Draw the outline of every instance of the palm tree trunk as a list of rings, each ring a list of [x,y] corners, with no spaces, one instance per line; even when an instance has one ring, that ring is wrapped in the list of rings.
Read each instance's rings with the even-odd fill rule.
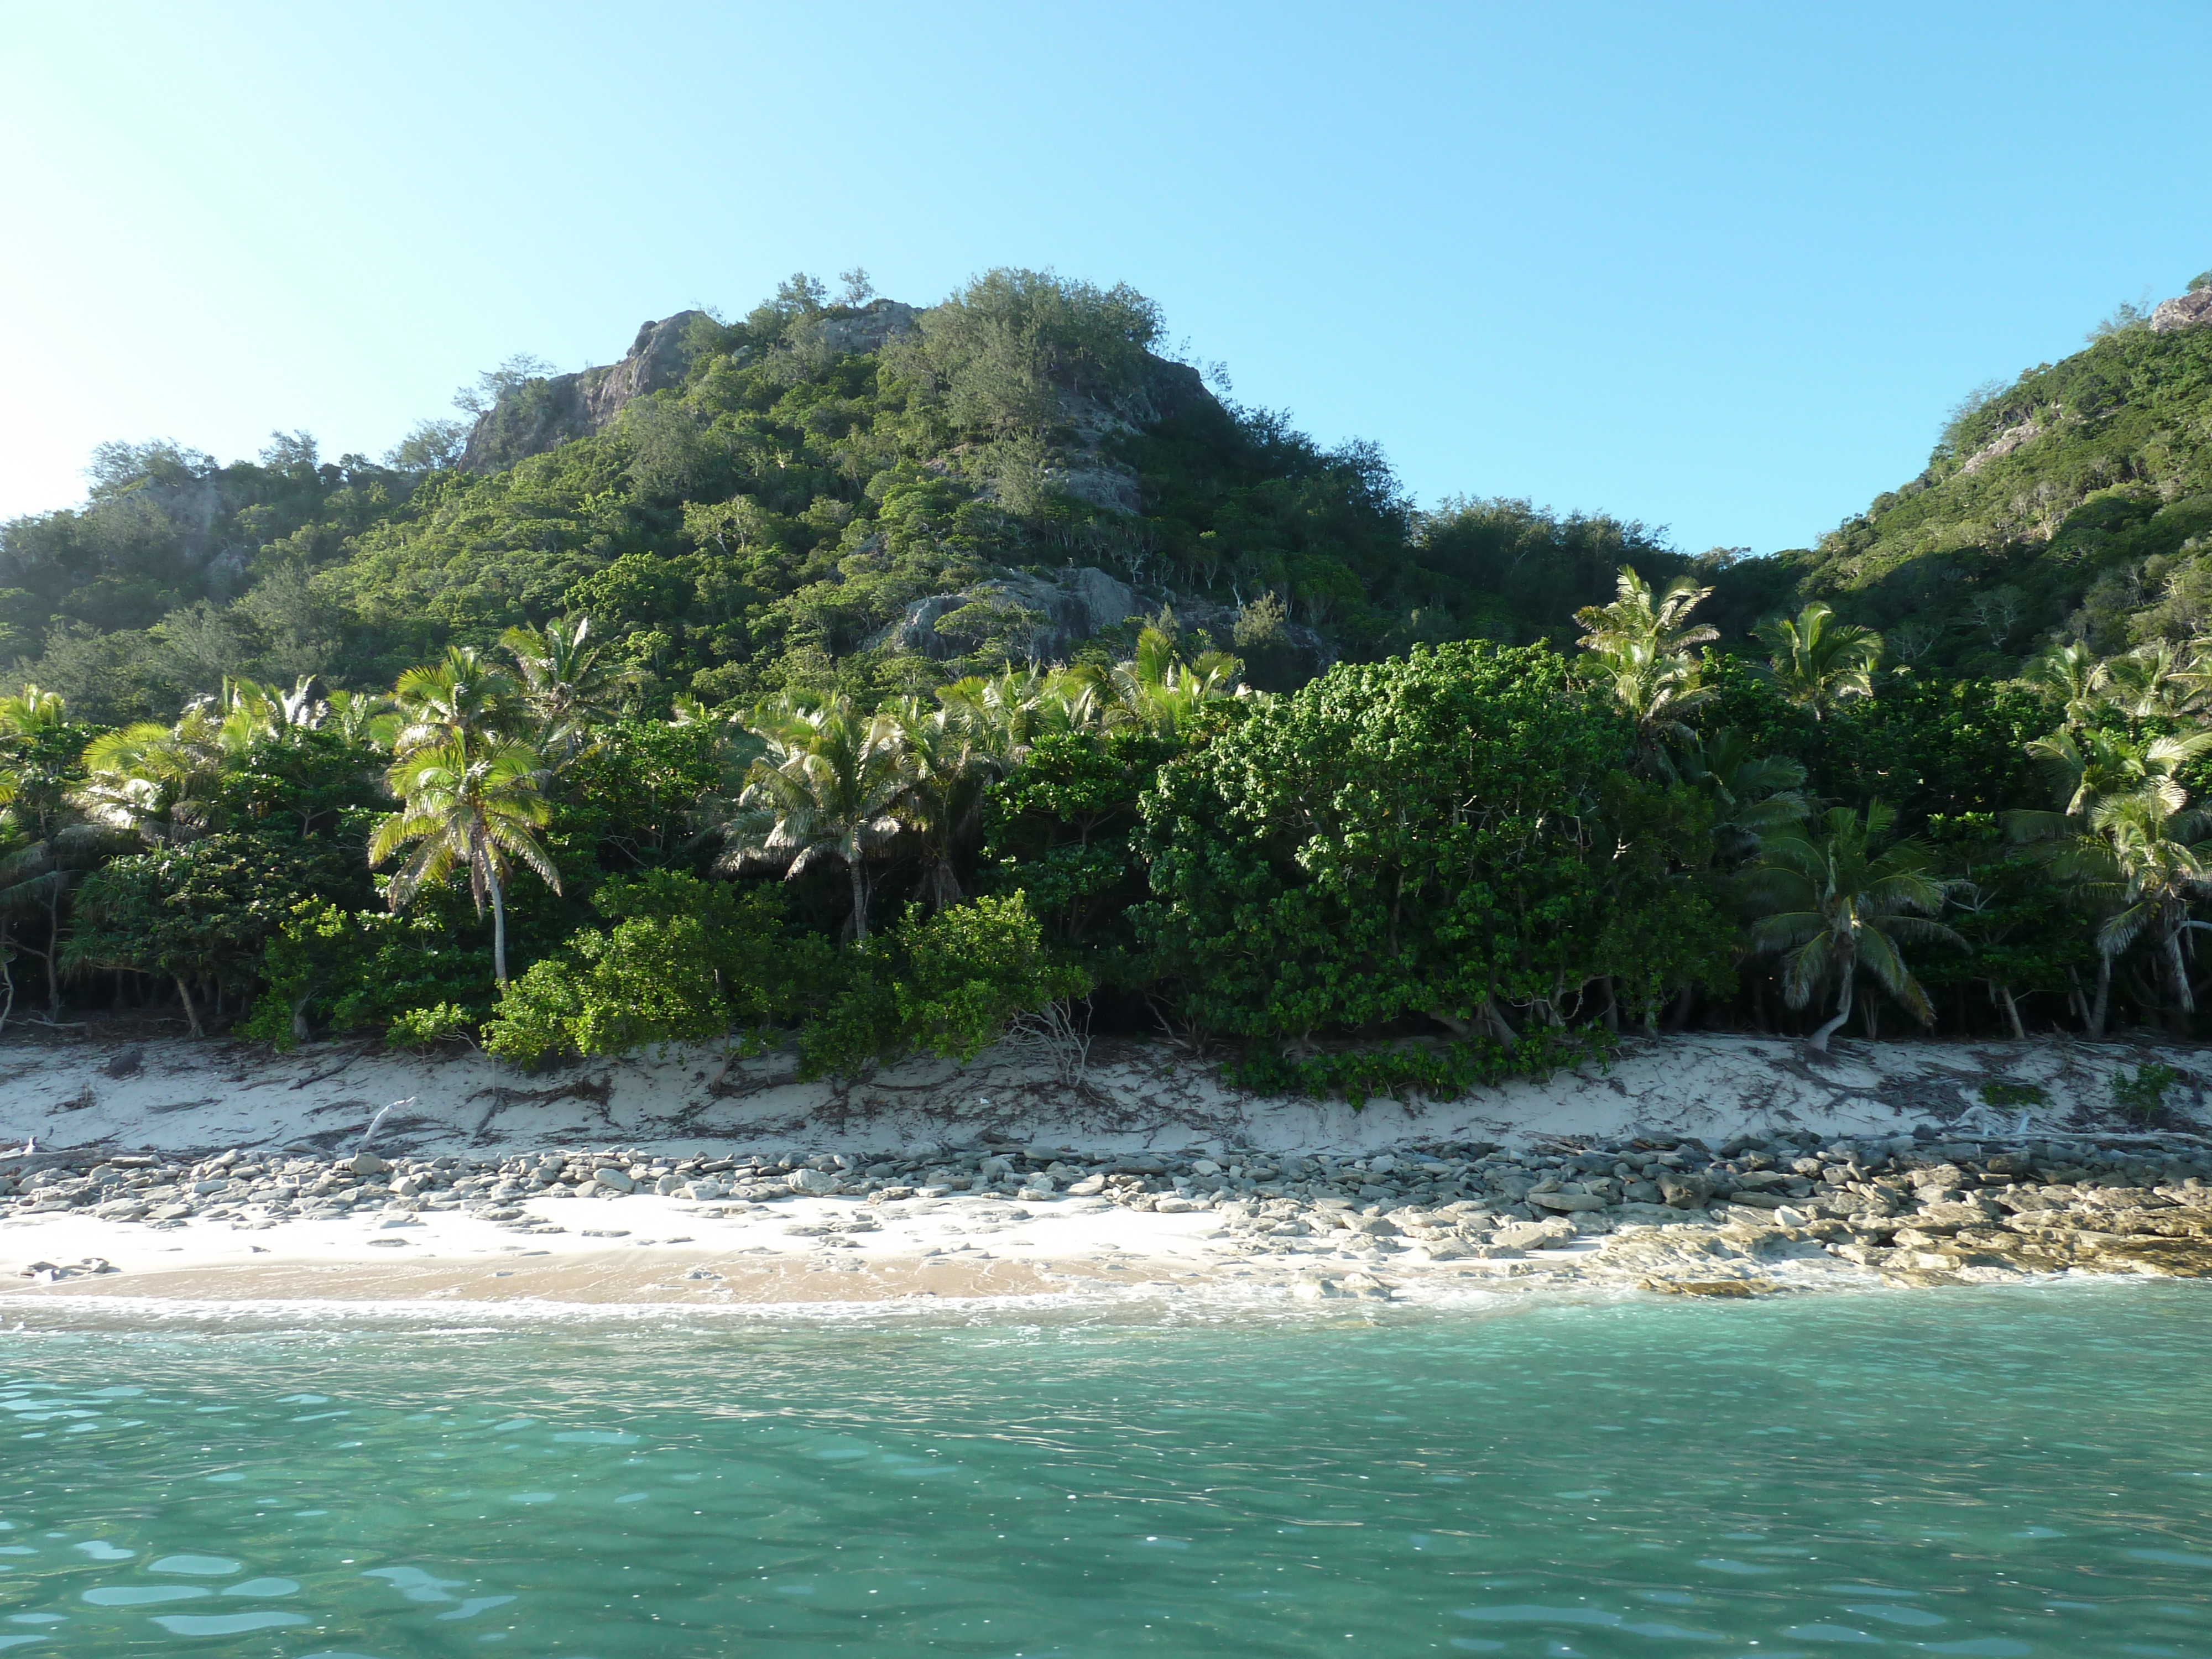
[[[1999,984],[1995,988],[2008,1019],[2012,1036],[2016,1040],[2025,1040],[2026,1035],[2014,994],[2008,985]]]
[[[867,937],[868,885],[864,861],[857,857],[848,860],[851,884],[855,943],[864,942]]]
[[[48,1019],[58,1022],[60,1012],[58,969],[58,911],[60,891],[59,879],[58,875],[49,890],[49,943],[45,957],[49,998]]]
[[[1826,1054],[1830,1036],[1848,1021],[1852,1012],[1855,972],[1849,969],[1844,973],[1838,1009],[1833,1017],[1818,1029],[1808,1040],[1808,1048],[1814,1052]]]
[[[495,975],[496,983],[503,988],[507,981],[504,924],[503,894],[495,863],[487,858],[487,874],[494,921]]]
[[[2102,1040],[2105,1035],[2112,975],[2112,961],[2110,956],[2100,951],[2099,956],[2097,988],[2088,1022],[2087,1036],[2093,1040]]]
[[[2173,986],[2176,1007],[2169,1025],[2176,1036],[2186,1036],[2196,1009],[2195,1000],[2181,950],[2179,929],[2167,933],[2164,950]]]
[[[180,974],[173,977],[188,1022],[190,1036],[197,1038],[204,1035],[200,1017],[186,981]]]

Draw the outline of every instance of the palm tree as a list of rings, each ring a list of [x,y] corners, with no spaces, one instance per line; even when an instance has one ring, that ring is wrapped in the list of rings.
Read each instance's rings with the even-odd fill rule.
[[[1584,633],[1577,643],[1590,654],[1593,676],[1608,682],[1614,699],[1636,724],[1639,752],[1656,764],[1662,740],[1691,735],[1683,717],[1712,698],[1715,692],[1701,684],[1702,663],[1694,648],[1718,639],[1717,629],[1688,621],[1695,607],[1715,591],[1685,576],[1675,576],[1656,601],[1650,586],[1632,567],[1622,566],[1616,578],[1617,599],[1603,606],[1585,606],[1574,614]]]
[[[1161,629],[1149,626],[1141,631],[1133,656],[1108,668],[1085,665],[1067,672],[1063,695],[1068,699],[1071,714],[1088,714],[1093,704],[1105,726],[1136,727],[1162,737],[1173,737],[1187,728],[1207,704],[1248,694],[1239,683],[1243,665],[1231,653],[1210,649],[1186,665],[1176,652],[1174,641]]]
[[[2212,926],[2189,917],[2191,900],[2212,889],[2205,816],[2201,811],[2170,810],[2168,796],[2153,788],[2100,800],[2088,814],[2091,829],[2110,860],[2117,904],[2097,933],[2098,950],[2107,965],[2141,937],[2149,939],[2166,970],[2172,992],[2174,1035],[2185,1037],[2197,1006],[2184,952],[2184,933]],[[2109,986],[2109,969],[2100,975],[2100,986]]]
[[[205,698],[188,707],[173,726],[145,720],[95,738],[83,752],[84,781],[70,793],[70,801],[91,823],[105,830],[133,833],[150,846],[176,845],[196,839],[209,831],[227,752],[225,721]]]
[[[2157,792],[2169,813],[2179,811],[2186,797],[2176,773],[2212,746],[2212,732],[2202,731],[2144,739],[2104,729],[2089,728],[2077,733],[2065,729],[2027,744],[2027,754],[2040,763],[2063,804],[2059,819],[2083,821],[2100,799],[2148,790]],[[2058,831],[2068,826],[2047,814],[2017,812],[2009,817],[2017,839]]]
[[[635,669],[614,666],[603,660],[603,646],[587,643],[592,628],[588,616],[550,621],[543,629],[525,626],[509,627],[500,641],[521,672],[521,702],[538,726],[538,743],[562,767],[590,750],[594,730],[620,716],[620,696],[637,678]]]
[[[2179,721],[2202,711],[2205,705],[2205,679],[2198,650],[2160,639],[2105,662],[2094,671],[2091,684],[2105,702],[2134,720],[2154,719]]]
[[[392,709],[391,699],[381,694],[337,690],[331,693],[328,701],[333,726],[349,744],[389,750],[399,727],[401,717]]]
[[[1899,945],[1964,944],[1952,930],[1931,919],[1943,905],[1948,886],[1927,872],[1932,857],[1910,839],[1887,845],[1896,814],[1877,801],[1861,817],[1849,808],[1831,809],[1819,822],[1817,835],[1796,830],[1768,837],[1746,880],[1748,896],[1759,913],[1750,931],[1753,951],[1783,956],[1784,999],[1792,1008],[1804,1007],[1827,986],[1837,991],[1835,1013],[1810,1037],[1810,1048],[1825,1054],[1830,1036],[1852,1012],[1855,984],[1863,970],[1925,1024],[1934,1014],[1925,992],[1906,967]]]
[[[317,678],[302,674],[289,692],[246,678],[225,677],[217,702],[222,713],[222,745],[228,753],[240,753],[256,744],[288,742],[302,732],[319,729],[331,714],[331,704],[317,695]]]
[[[956,864],[956,850],[980,830],[984,794],[990,781],[1007,769],[988,728],[981,733],[951,708],[926,709],[917,699],[907,698],[893,712],[906,787],[896,813],[921,842],[924,898],[939,909],[958,902],[963,896]]]
[[[58,729],[65,723],[65,702],[60,694],[42,690],[34,684],[27,683],[19,696],[0,698],[0,727],[5,727],[5,734],[19,738],[33,738],[42,733]]]
[[[863,716],[848,696],[841,693],[816,704],[785,698],[757,710],[748,726],[765,741],[767,750],[750,768],[736,817],[722,827],[727,846],[720,865],[726,869],[776,868],[793,880],[824,860],[843,864],[851,882],[853,931],[857,942],[867,939],[871,862],[902,828],[896,811],[909,787],[896,721],[886,715]]]
[[[27,684],[20,696],[0,699],[0,750],[8,753],[4,804],[0,804],[0,956],[5,956],[15,916],[36,914],[43,924],[43,951],[16,934],[13,946],[44,963],[48,1022],[57,1019],[60,1011],[61,908],[65,895],[100,860],[104,836],[79,816],[71,799],[78,749],[67,726],[64,701],[59,695]]]
[[[1724,728],[1706,738],[1692,731],[1681,740],[1668,765],[1674,776],[1706,792],[1716,809],[1712,836],[1715,855],[1723,866],[1736,864],[1757,851],[1764,837],[1801,823],[1813,808],[1802,789],[1808,775],[1802,764],[1788,757],[1756,755],[1750,738],[1734,728]]]
[[[2202,731],[2147,739],[2093,726],[2059,731],[2027,744],[2027,753],[2040,763],[2062,806],[2057,811],[2018,810],[2004,815],[2007,837],[2040,848],[2074,902],[2098,915],[2097,986],[2084,1023],[2093,1041],[2104,1036],[2118,949],[2106,949],[2117,912],[2132,902],[2125,898],[2130,884],[2118,860],[2113,832],[2142,837],[2142,820],[2152,811],[2168,823],[2179,821],[2188,800],[2178,772],[2212,746],[2212,734]],[[2100,811],[2125,800],[2141,803],[2136,810],[2105,812],[2105,830],[2096,827]],[[2138,927],[2126,931],[2130,941],[2142,932]]]
[[[477,735],[421,744],[392,763],[386,779],[404,807],[379,823],[368,852],[371,866],[381,864],[404,846],[416,849],[386,885],[387,903],[396,911],[405,907],[425,884],[440,882],[457,868],[466,867],[477,915],[483,915],[488,898],[494,918],[495,980],[507,983],[503,889],[513,858],[530,866],[557,895],[562,890],[558,872],[536,834],[551,817],[539,785],[544,763],[533,749],[519,740]]]
[[[2087,724],[2104,703],[2099,679],[2099,665],[2094,653],[2085,642],[2075,641],[2054,647],[2026,671],[2022,678],[2050,701],[2060,705],[2065,724],[2071,728]]]
[[[519,694],[512,677],[472,647],[450,647],[439,663],[410,668],[399,677],[392,696],[402,720],[392,738],[393,754],[401,757],[417,748],[451,742],[470,743],[511,734]]]
[[[1844,697],[1872,696],[1871,675],[1879,664],[1883,647],[1880,635],[1865,627],[1836,623],[1832,607],[1818,600],[1806,605],[1796,618],[1778,617],[1753,630],[1753,635],[1774,653],[1769,665],[1770,675],[1789,700],[1810,708],[1817,720]]]

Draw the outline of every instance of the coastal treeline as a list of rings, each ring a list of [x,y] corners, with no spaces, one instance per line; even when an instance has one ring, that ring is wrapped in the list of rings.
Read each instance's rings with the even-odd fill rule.
[[[1254,1085],[1362,1094],[1538,1071],[1632,1030],[1995,1033],[2194,1027],[2211,617],[2195,599],[2212,464],[2196,428],[2212,331],[2124,325],[1959,416],[1909,501],[1917,541],[1839,532],[1814,555],[1682,556],[1643,525],[1489,500],[1416,511],[1371,446],[1326,450],[1158,351],[1158,313],[1133,291],[1000,270],[923,312],[798,277],[738,323],[698,313],[649,331],[665,384],[580,428],[573,379],[513,362],[460,397],[473,422],[427,422],[382,460],[322,461],[303,434],[228,467],[161,443],[102,450],[88,505],[0,529],[0,617],[21,690],[0,705],[0,1021],[59,1026],[119,1012],[282,1044],[331,1034],[481,1045],[526,1067],[676,1040],[795,1041],[807,1071],[849,1074],[915,1049],[963,1057],[1012,1033],[1073,1074],[1091,1030],[1152,1030],[1231,1060]],[[2033,565],[1978,637],[1939,649],[1869,596],[1940,567],[1946,592]],[[2109,562],[2134,573],[2092,618],[2063,611]],[[2040,519],[1992,494],[2026,467]],[[2111,418],[2060,418],[2076,396]]]
[[[1193,648],[1170,611],[1154,616],[1119,661],[1006,669],[867,707],[849,694],[780,694],[734,714],[684,700],[661,718],[640,715],[643,682],[574,616],[407,671],[382,695],[230,681],[173,720],[92,731],[36,686],[0,702],[8,1004],[17,1020],[132,1006],[283,1046],[316,1033],[378,1033],[395,1042],[474,1042],[523,1066],[674,1040],[795,1041],[808,1073],[849,1074],[918,1049],[964,1059],[1014,1030],[1064,1060],[1099,1025],[1223,1041],[1251,1085],[1325,1092],[1448,1087],[1553,1066],[1622,1031],[1713,1027],[1833,1033],[2104,1031],[2122,1020],[2192,1029],[2204,821],[2196,805],[2212,678],[2198,653],[2161,649],[2100,659],[2077,643],[2011,682],[1926,678],[1885,662],[1880,637],[1814,605],[1765,627],[1763,660],[1715,650],[1688,578],[1659,591],[1625,568],[1613,603],[1582,609],[1577,649],[1455,641],[1330,671],[1289,695],[1253,691],[1232,653]]]

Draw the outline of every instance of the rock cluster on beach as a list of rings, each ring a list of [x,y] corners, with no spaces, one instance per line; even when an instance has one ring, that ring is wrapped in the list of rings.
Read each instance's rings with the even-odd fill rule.
[[[1961,1282],[2065,1271],[2212,1276],[2212,1148],[2194,1135],[2053,1137],[2009,1144],[1949,1139],[1925,1127],[1911,1135],[1828,1141],[1806,1132],[1708,1145],[1664,1137],[1540,1142],[1519,1151],[1464,1141],[1359,1158],[1212,1146],[1200,1152],[1085,1154],[1072,1148],[982,1142],[898,1155],[666,1157],[634,1148],[567,1149],[500,1157],[311,1156],[234,1151],[188,1163],[153,1155],[0,1159],[0,1209],[14,1217],[68,1211],[160,1228],[215,1220],[248,1229],[349,1215],[403,1228],[420,1212],[459,1210],[516,1231],[592,1233],[587,1211],[564,1212],[556,1202],[657,1194],[711,1216],[737,1216],[777,1200],[843,1198],[874,1207],[958,1195],[1176,1214],[1210,1212],[1218,1252],[1304,1269],[1309,1295],[1388,1295],[1377,1270],[1433,1263],[1493,1264],[1503,1277],[1538,1271],[1711,1294],[1742,1294],[1768,1263],[1821,1257],[1904,1284]]]

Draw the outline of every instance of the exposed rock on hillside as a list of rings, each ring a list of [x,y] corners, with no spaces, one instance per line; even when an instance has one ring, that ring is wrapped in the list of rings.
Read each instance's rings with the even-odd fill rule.
[[[1070,569],[1048,579],[1012,572],[953,592],[930,596],[913,602],[896,623],[873,643],[942,661],[971,649],[975,635],[996,628],[1013,632],[1017,652],[1042,661],[1062,659],[1098,630],[1144,611],[1131,587],[1095,567]],[[973,629],[959,624],[940,630],[940,621],[963,613],[973,616]]]
[[[2152,313],[2149,325],[2154,331],[2165,332],[2212,322],[2212,286],[2192,291],[2161,302]]]
[[[1999,434],[1960,466],[1961,476],[1972,475],[1993,460],[2011,453],[2041,434],[2042,428],[2033,417]]]
[[[615,364],[526,383],[479,417],[471,430],[460,466],[466,471],[487,473],[606,427],[631,399],[681,383],[690,358],[684,340],[694,321],[707,319],[703,312],[690,309],[659,321],[642,324],[629,352]]]

